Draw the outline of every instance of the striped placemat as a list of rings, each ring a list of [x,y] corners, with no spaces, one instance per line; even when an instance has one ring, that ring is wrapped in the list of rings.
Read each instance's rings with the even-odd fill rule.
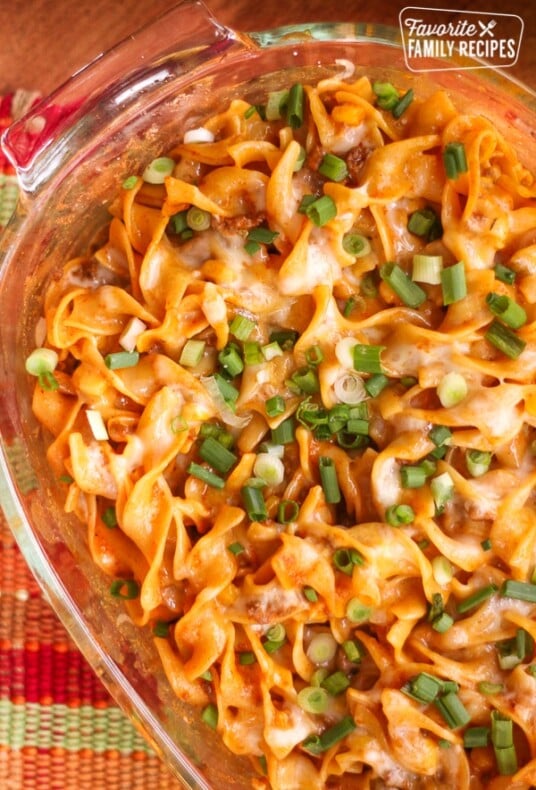
[[[182,786],[174,779],[110,696],[81,654],[43,597],[13,538],[3,514],[0,509],[0,789],[5,790],[177,790]],[[0,151],[0,233],[15,207],[18,192],[16,175]],[[0,98],[0,133],[15,118],[23,114],[37,98],[36,94],[20,92]]]

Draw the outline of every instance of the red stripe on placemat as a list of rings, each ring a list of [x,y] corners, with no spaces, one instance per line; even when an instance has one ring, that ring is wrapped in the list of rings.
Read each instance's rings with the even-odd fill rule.
[[[65,649],[52,645],[40,644],[30,649],[19,650],[0,647],[0,699],[8,699],[15,703],[26,702],[44,704],[64,704],[70,706],[87,704],[100,706],[111,699],[99,680],[78,651]]]

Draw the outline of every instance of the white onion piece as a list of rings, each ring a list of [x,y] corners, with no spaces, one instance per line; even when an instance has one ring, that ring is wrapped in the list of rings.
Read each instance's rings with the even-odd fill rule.
[[[214,142],[215,138],[214,134],[210,130],[203,127],[197,127],[199,128],[192,129],[185,132],[183,140],[185,144],[203,142]]]
[[[334,384],[334,392],[338,401],[345,404],[352,405],[362,402],[367,398],[367,393],[365,388],[363,379],[355,372],[347,371],[336,380]]]
[[[335,349],[335,353],[338,361],[344,368],[353,369],[354,365],[353,350],[356,344],[356,340],[353,337],[349,336],[340,339],[337,343]]]
[[[98,441],[104,441],[109,438],[106,426],[103,417],[99,411],[90,409],[86,409],[86,416],[94,438]]]
[[[335,63],[343,67],[343,71],[336,76],[340,79],[346,79],[352,77],[355,71],[355,64],[347,59],[340,58],[335,60]]]
[[[225,401],[221,393],[216,380],[211,376],[200,378],[201,382],[210,396],[223,422],[232,427],[241,429],[247,425],[251,419],[251,415],[241,416],[236,415]]]
[[[135,315],[129,322],[119,339],[119,344],[128,352],[133,352],[136,347],[137,340],[142,333],[147,329],[146,324],[137,317]]]

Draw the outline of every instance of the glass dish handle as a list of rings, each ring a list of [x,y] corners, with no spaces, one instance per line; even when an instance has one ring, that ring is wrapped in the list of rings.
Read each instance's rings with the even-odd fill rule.
[[[23,197],[29,198],[52,180],[55,174],[67,164],[75,165],[78,151],[90,143],[91,138],[98,140],[99,127],[138,106],[143,113],[150,107],[151,91],[161,88],[194,70],[204,70],[230,50],[258,49],[258,45],[247,36],[243,36],[220,23],[200,0],[183,0],[148,25],[124,40],[80,70],[49,96],[38,103],[21,119],[8,128],[1,139],[2,148],[17,173]]]

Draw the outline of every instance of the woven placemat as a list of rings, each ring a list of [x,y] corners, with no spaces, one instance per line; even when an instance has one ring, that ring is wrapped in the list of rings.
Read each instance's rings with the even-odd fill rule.
[[[178,790],[181,786],[171,775],[112,699],[48,605],[21,554],[0,509],[0,789],[6,790]],[[16,175],[0,151],[0,233],[13,211],[18,193]],[[0,98],[0,133],[15,118],[23,114],[38,97],[34,94],[20,92]]]

